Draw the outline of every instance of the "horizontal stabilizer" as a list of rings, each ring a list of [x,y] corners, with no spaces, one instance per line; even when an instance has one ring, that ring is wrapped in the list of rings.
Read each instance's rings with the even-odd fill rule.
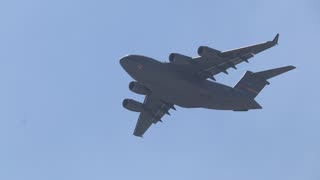
[[[293,66],[288,66],[284,67],[268,70],[255,73],[253,73],[253,75],[257,76],[264,79],[269,79],[276,76],[289,71],[295,69],[295,67]]]
[[[255,98],[261,91],[265,86],[269,84],[268,79],[289,71],[296,68],[293,66],[285,66],[287,67],[283,67],[264,71],[254,73],[249,71],[247,71],[240,81],[236,84],[234,88],[239,90],[243,92],[244,94],[250,98]]]

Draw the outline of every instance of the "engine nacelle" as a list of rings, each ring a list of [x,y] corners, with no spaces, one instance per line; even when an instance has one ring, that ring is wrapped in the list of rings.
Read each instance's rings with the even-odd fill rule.
[[[219,57],[219,56],[221,53],[221,51],[205,46],[200,46],[198,49],[198,55],[202,57],[204,56],[209,57]]]
[[[124,99],[122,104],[124,108],[126,108],[128,110],[136,112],[141,112],[145,109],[144,108],[143,104],[134,100],[130,99]]]
[[[191,57],[176,53],[172,53],[169,55],[169,59],[170,63],[177,64],[190,64],[192,62],[192,58]]]
[[[129,84],[129,89],[133,92],[138,93],[136,94],[149,95],[151,91],[147,88],[141,84],[137,82],[134,81]]]

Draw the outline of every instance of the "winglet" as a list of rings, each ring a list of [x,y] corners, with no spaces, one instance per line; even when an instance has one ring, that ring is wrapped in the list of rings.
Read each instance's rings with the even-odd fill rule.
[[[279,36],[279,32],[274,38],[272,41],[273,44],[278,44]]]

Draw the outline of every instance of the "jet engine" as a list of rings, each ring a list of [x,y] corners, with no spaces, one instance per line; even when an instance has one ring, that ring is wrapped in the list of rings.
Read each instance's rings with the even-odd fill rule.
[[[169,59],[170,63],[177,64],[190,64],[192,62],[192,58],[191,57],[176,53],[172,53],[169,55]]]
[[[221,53],[221,51],[205,46],[200,46],[198,49],[198,55],[202,57],[204,56],[209,57],[219,57],[219,56]]]
[[[137,82],[134,81],[129,84],[129,89],[133,92],[137,93],[138,94],[145,95],[149,95],[151,91],[147,88],[141,84]]]
[[[124,99],[122,104],[124,108],[126,108],[128,110],[136,112],[142,112],[144,109],[143,104],[134,100],[130,99]]]

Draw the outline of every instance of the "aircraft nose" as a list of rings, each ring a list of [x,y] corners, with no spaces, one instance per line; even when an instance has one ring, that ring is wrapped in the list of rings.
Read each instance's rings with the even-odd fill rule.
[[[121,66],[125,69],[128,64],[129,58],[130,57],[126,56],[122,58],[121,57],[120,61],[119,61]]]
[[[127,55],[120,59],[120,65],[125,69],[130,69],[136,66],[138,63],[140,59],[136,57],[139,57],[135,55]]]
[[[134,55],[129,55],[120,59],[119,63],[123,68],[125,70],[128,72],[134,72],[138,70],[141,70],[146,63],[146,59],[147,61],[148,59],[142,56]]]

